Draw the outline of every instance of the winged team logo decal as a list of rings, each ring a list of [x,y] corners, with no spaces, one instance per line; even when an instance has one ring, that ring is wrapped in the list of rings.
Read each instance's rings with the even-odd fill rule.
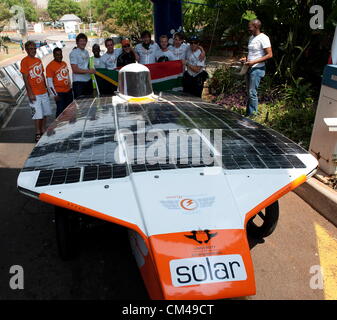
[[[210,230],[201,230],[199,231],[191,231],[192,235],[185,235],[185,237],[190,239],[194,240],[200,244],[206,244],[214,237],[218,234],[217,232],[213,233],[210,232]]]

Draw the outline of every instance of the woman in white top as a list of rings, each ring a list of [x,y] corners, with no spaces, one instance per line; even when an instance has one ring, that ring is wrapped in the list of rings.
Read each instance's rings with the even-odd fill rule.
[[[207,73],[204,71],[205,63],[205,58],[200,62],[200,56],[202,53],[199,47],[199,40],[197,36],[192,36],[189,40],[190,46],[186,52],[186,70],[183,76],[183,91],[192,95],[199,97],[201,97],[203,89],[204,83],[207,77]]]

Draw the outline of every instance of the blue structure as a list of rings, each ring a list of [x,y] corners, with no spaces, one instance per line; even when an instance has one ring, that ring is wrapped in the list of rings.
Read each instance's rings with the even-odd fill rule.
[[[154,25],[155,33],[155,38],[158,43],[159,37],[164,34],[171,38],[172,38],[174,33],[178,31],[182,31],[182,0],[151,0],[153,3]]]

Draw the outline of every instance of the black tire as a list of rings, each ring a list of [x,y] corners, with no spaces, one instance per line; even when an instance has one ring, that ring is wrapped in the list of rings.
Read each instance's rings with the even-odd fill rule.
[[[79,228],[79,219],[77,213],[60,207],[55,207],[55,216],[56,236],[59,255],[61,259],[66,261],[71,259],[75,257],[77,252],[77,239]]]
[[[272,204],[264,209],[264,212],[260,211],[258,215],[263,221],[263,223],[259,225],[253,221],[257,218],[257,215],[251,218],[248,222],[246,227],[248,236],[254,239],[262,239],[272,234],[276,227],[278,221],[279,215],[279,207],[278,200]]]

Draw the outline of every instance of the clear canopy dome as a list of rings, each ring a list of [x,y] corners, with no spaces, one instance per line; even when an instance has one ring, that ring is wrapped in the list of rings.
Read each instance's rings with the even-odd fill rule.
[[[132,63],[125,66],[119,71],[118,82],[118,89],[121,94],[134,97],[143,97],[149,95],[153,92],[151,81],[151,77],[149,69],[145,66],[141,64],[136,63]]]

